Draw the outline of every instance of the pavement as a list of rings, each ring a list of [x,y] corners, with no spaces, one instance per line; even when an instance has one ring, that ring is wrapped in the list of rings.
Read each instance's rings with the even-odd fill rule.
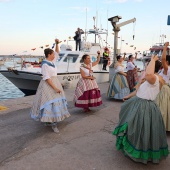
[[[65,89],[66,97],[68,101],[68,108],[71,116],[58,124],[59,134],[54,133],[50,127],[46,127],[42,124],[31,119],[29,115],[30,110],[34,96],[31,96],[3,101],[0,101],[0,105],[8,108],[8,109],[0,112],[0,170],[125,170],[141,170],[146,169],[153,170],[169,170],[170,164],[170,155],[168,158],[161,160],[159,164],[148,163],[147,166],[141,163],[137,163],[124,156],[122,152],[116,150],[115,143],[117,138],[111,134],[118,122],[120,107],[122,103],[121,101],[111,100],[107,99],[106,94],[109,84],[110,83],[103,83],[98,85],[100,86],[103,103],[100,107],[92,108],[92,111],[88,113],[84,113],[80,108],[75,108],[72,101],[74,89]],[[170,146],[170,134],[168,131],[167,134],[168,143]]]

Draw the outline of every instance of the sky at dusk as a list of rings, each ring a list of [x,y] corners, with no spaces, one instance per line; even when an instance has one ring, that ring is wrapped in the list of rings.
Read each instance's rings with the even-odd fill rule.
[[[41,46],[49,45],[51,47],[56,37],[60,39],[63,43],[67,43],[68,37],[73,37],[77,28],[79,27],[85,30],[93,29],[94,23],[93,17],[96,17],[97,28],[102,29],[108,29],[108,43],[112,48],[114,44],[113,28],[110,22],[108,22],[108,18],[118,15],[123,18],[118,22],[120,23],[135,17],[137,22],[122,26],[119,35],[118,48],[121,48],[122,52],[129,52],[134,53],[137,51],[149,50],[150,46],[156,43],[168,41],[170,40],[170,26],[167,25],[167,18],[170,13],[169,6],[170,8],[170,0],[159,1],[161,0],[89,0],[39,0],[0,0],[0,55],[24,54],[43,55],[43,50]],[[94,36],[88,34],[87,41],[92,42],[94,41]],[[68,44],[72,45],[75,50],[75,41],[68,41]],[[103,44],[107,36],[102,35]],[[166,35],[166,38],[162,39],[159,35]],[[36,50],[30,50],[36,47]],[[133,35],[135,35],[134,41],[133,39]],[[133,45],[133,47],[129,46]]]

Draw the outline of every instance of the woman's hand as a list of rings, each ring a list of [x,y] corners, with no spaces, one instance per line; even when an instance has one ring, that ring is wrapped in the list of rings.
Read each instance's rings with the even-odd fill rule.
[[[59,39],[55,39],[56,44],[59,44],[60,40],[59,42]]]
[[[129,96],[125,96],[123,99],[123,101],[125,101],[129,99],[130,97]]]
[[[97,54],[100,55],[100,51],[97,51]]]
[[[124,73],[124,76],[127,77],[127,75],[128,74]]]
[[[60,94],[61,92],[61,90],[60,90],[57,88],[56,87],[55,91]]]
[[[157,61],[159,59],[158,56],[159,55],[152,55],[151,60]]]
[[[91,79],[92,80],[96,79],[96,78],[92,76]]]
[[[169,47],[169,42],[167,42],[163,45],[167,47],[168,45]]]

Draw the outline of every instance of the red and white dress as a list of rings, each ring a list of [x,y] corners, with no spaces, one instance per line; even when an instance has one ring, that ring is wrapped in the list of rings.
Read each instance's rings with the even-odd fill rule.
[[[77,88],[76,86],[73,102],[74,101],[76,107],[85,108],[91,107],[95,107],[101,105],[102,103],[101,95],[100,94],[100,90],[95,80],[80,78],[80,79],[77,84]],[[92,73],[92,71],[90,71],[92,66],[92,64],[90,64],[90,68],[84,67],[83,65],[79,68],[82,69],[84,71],[85,75],[86,76],[90,76]]]

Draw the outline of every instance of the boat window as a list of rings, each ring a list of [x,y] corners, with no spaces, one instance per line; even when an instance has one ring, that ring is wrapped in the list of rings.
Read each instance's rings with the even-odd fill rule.
[[[77,54],[68,54],[63,61],[64,62],[75,63],[78,58],[79,55]]]
[[[59,53],[59,59],[58,57],[57,62],[61,60],[65,54],[66,53]]]

